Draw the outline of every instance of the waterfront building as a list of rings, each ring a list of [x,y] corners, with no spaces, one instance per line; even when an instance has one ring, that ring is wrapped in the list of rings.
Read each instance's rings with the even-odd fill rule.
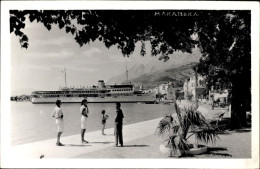
[[[223,89],[225,90],[213,90],[209,91],[209,99],[212,103],[213,101],[216,106],[227,105],[228,103],[228,95],[229,93],[227,89]]]
[[[164,84],[160,84],[159,87],[159,91],[158,92],[162,95],[166,95],[167,94],[168,84],[169,83],[162,83]]]
[[[208,90],[206,89],[205,78],[203,76],[199,75],[197,75],[197,80],[195,75],[195,74],[189,78],[185,80],[183,87],[184,97],[187,101],[187,99],[195,100],[197,99],[204,100],[208,99]]]
[[[168,85],[167,92],[167,100],[171,100],[175,101],[176,100],[176,96],[175,89],[173,85]]]
[[[214,89],[213,85],[212,88],[209,92],[206,87],[205,78],[202,76],[201,75],[197,75],[197,80],[195,74],[189,78],[185,80],[183,87],[184,95],[185,100],[189,99],[194,101],[196,96],[196,98],[197,100],[202,101],[210,101],[210,103],[213,103],[219,105],[226,105],[227,103],[228,91],[227,89],[221,90],[214,90]]]
[[[166,100],[176,100],[176,88],[175,90],[174,86],[172,82],[166,82],[168,83],[164,83],[159,85],[157,95],[160,96],[161,99]]]

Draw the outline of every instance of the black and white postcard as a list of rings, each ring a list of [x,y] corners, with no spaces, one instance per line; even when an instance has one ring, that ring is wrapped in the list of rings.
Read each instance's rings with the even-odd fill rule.
[[[30,167],[37,168],[161,168],[254,168],[259,166],[259,2],[246,2],[154,1],[22,1],[11,2],[4,1],[1,8],[1,167],[24,168]]]

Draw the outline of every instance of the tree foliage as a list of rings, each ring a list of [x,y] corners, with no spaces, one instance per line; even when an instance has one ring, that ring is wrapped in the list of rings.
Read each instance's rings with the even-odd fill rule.
[[[233,12],[226,13],[219,16],[213,16],[208,18],[209,20],[205,23],[201,22],[200,29],[198,33],[200,47],[203,55],[199,63],[196,68],[198,72],[207,78],[207,85],[209,89],[213,86],[217,89],[229,89],[231,100],[232,110],[231,114],[232,128],[238,128],[246,125],[246,111],[251,111],[251,16],[250,11],[231,11]]]
[[[200,30],[198,33],[199,37],[199,41],[201,49],[203,55],[197,68],[199,73],[207,76],[208,87],[214,86],[217,88],[231,88],[235,81],[241,81],[241,76],[244,76],[245,80],[250,87],[251,77],[250,75],[251,71],[251,36],[250,32],[251,30],[250,15],[250,11],[240,11],[238,12],[232,12],[218,16],[219,17],[214,16],[211,18],[209,18],[213,26],[209,28],[207,23],[201,23]]]
[[[192,48],[194,48],[196,43],[191,37],[196,19],[199,17],[200,13],[192,12],[189,13],[191,16],[174,17],[173,14],[177,15],[178,13],[171,13],[163,11],[122,10],[65,10],[46,10],[40,11],[34,10],[26,11],[10,10],[10,21],[11,25],[10,29],[11,33],[13,32],[20,37],[22,47],[28,48],[28,39],[23,39],[25,35],[22,31],[25,27],[25,19],[28,15],[30,22],[36,21],[42,23],[49,31],[55,23],[60,29],[64,29],[67,33],[71,33],[77,43],[81,46],[97,40],[104,42],[105,46],[108,48],[115,45],[122,51],[123,55],[129,56],[135,50],[135,45],[138,41],[142,42],[140,54],[144,55],[146,54],[145,41],[150,41],[152,46],[151,51],[152,55],[162,55],[161,59],[167,60],[169,59],[168,55],[173,53],[174,51],[179,50],[191,53]],[[185,14],[189,14],[187,10]],[[183,15],[185,11],[182,11]]]
[[[29,44],[29,38],[22,32],[26,25],[26,16],[32,22],[36,21],[43,24],[49,30],[55,25],[71,34],[77,43],[81,46],[97,40],[102,41],[108,49],[114,44],[120,50],[124,56],[128,56],[132,54],[138,41],[141,42],[141,49],[140,54],[145,56],[146,52],[145,41],[151,41],[151,55],[160,55],[160,59],[166,61],[169,59],[169,55],[177,51],[187,52],[191,53],[193,48],[199,47],[203,55],[195,69],[199,73],[205,76],[208,88],[214,86],[217,88],[227,88],[231,89],[232,101],[233,106],[232,111],[232,118],[234,122],[244,121],[246,102],[250,102],[251,74],[251,15],[250,11],[227,11],[223,10],[215,11],[201,11],[181,10],[183,11],[171,10],[26,10],[22,11],[18,10],[10,10],[10,33],[14,33],[19,39],[22,48],[28,48]]]

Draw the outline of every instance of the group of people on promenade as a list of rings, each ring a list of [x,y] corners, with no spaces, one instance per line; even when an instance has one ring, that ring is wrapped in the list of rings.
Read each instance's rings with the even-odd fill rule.
[[[115,126],[114,130],[115,140],[115,146],[118,146],[118,142],[123,148],[123,135],[122,131],[123,127],[123,119],[124,117],[123,112],[121,109],[121,105],[120,103],[116,103],[116,109]],[[62,135],[64,128],[63,119],[64,115],[61,108],[61,101],[59,100],[56,101],[56,106],[53,111],[52,116],[53,118],[54,116],[57,127],[57,133],[58,131],[57,137],[57,141],[56,145],[59,146],[63,146],[65,145],[60,142],[61,133]],[[86,99],[83,99],[81,103],[80,111],[81,117],[81,141],[83,144],[87,144],[89,142],[84,139],[86,128],[87,130],[87,121],[89,113],[88,103]],[[104,131],[105,129],[106,121],[109,116],[105,114],[105,110],[103,110],[101,111],[102,117],[101,121],[102,127],[101,132],[102,130],[102,135],[105,135]]]

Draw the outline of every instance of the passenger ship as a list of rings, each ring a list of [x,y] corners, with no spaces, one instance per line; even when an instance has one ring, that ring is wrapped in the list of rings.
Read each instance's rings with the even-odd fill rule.
[[[154,103],[155,101],[155,95],[151,93],[146,93],[142,90],[135,90],[135,88],[133,84],[110,85],[106,86],[103,80],[99,80],[98,82],[98,86],[94,86],[90,88],[72,88],[64,87],[57,91],[38,91],[32,92],[32,100],[31,98],[32,103],[52,103],[56,102],[57,99],[61,100],[61,102],[70,103],[74,103],[81,102],[84,98],[85,100],[86,98],[89,103],[113,103],[117,102],[128,103]]]
[[[128,83],[128,72],[126,69],[127,82],[126,84],[116,85],[108,85],[106,86],[103,80],[98,80],[98,86],[95,86],[87,88],[84,87],[80,88],[72,88],[64,87],[59,90],[55,91],[36,91],[32,92],[31,97],[31,103],[55,103],[58,99],[65,103],[76,103],[81,102],[84,98],[90,103],[113,103],[117,102],[128,103],[155,103],[156,98],[154,94],[150,93],[146,93],[142,90],[135,90],[134,84]],[[65,70],[65,87],[66,85],[66,68]]]

